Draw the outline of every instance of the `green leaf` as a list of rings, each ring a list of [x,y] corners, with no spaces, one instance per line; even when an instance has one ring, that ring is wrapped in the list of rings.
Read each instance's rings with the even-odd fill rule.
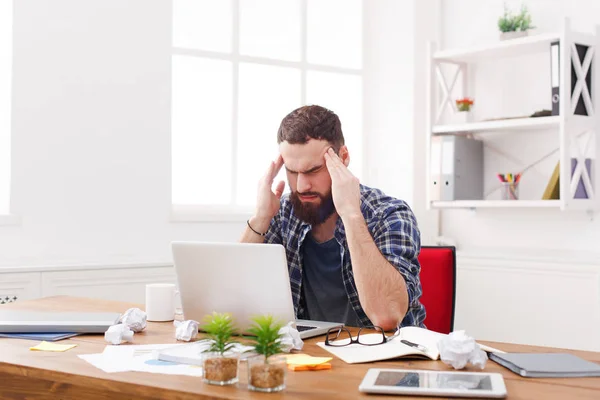
[[[499,18],[498,23],[498,27],[501,32],[520,31],[525,31],[534,27],[531,23],[531,16],[526,6],[527,5],[522,4],[521,9],[519,14],[515,14],[507,8],[506,3],[504,6],[504,14]]]
[[[203,320],[205,324],[201,327],[207,334],[211,342],[210,347],[205,351],[221,353],[221,355],[230,349],[236,342],[231,340],[231,338],[236,332],[232,318],[229,313],[218,313],[214,312],[205,316]]]
[[[249,339],[257,353],[265,356],[265,360],[271,356],[282,352],[281,339],[283,335],[279,335],[279,331],[283,325],[281,322],[274,320],[273,316],[269,315],[261,315],[252,318],[253,323],[247,331],[252,335]]]

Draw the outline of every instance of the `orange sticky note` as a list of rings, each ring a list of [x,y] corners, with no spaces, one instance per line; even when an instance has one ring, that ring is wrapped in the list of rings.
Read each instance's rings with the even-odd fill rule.
[[[313,365],[312,366],[306,365],[302,365],[288,364],[288,369],[292,370],[293,371],[308,371],[327,370],[332,368],[332,367],[330,363],[321,363],[323,364]]]

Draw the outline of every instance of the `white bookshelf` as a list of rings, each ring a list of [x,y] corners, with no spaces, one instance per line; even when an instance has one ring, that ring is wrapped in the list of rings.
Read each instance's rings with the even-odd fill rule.
[[[484,45],[463,49],[453,49],[440,51],[433,54],[434,61],[449,62],[474,62],[488,60],[492,58],[499,58],[514,57],[542,52],[547,52],[551,43],[560,40],[562,34],[558,33],[547,33],[492,43],[488,45]]]
[[[529,130],[553,128],[559,127],[560,121],[560,116],[550,116],[549,117],[521,118],[475,122],[460,124],[436,125],[432,128],[432,134],[465,133],[472,133],[517,130]]]
[[[431,201],[431,208],[461,208],[465,209],[488,208],[561,208],[560,200],[519,200],[515,201],[495,200],[457,200],[455,201]]]
[[[595,35],[579,33],[571,30],[569,18],[565,18],[561,32],[547,33],[460,49],[446,49],[436,52],[435,43],[430,43],[428,62],[429,75],[427,91],[426,151],[427,179],[427,208],[442,209],[515,208],[553,208],[561,210],[573,209],[594,212],[600,208],[600,160],[600,139],[597,135],[600,131],[600,99],[600,58],[600,26],[596,27]],[[520,135],[547,130],[552,141],[558,139],[558,160],[560,164],[560,200],[533,199],[529,200],[494,200],[489,198],[490,188],[484,188],[488,198],[475,200],[449,200],[437,194],[432,187],[432,182],[442,183],[442,171],[437,176],[432,169],[432,164],[439,168],[443,160],[432,160],[432,139],[436,136],[459,135],[482,140],[485,144],[489,134],[500,135],[518,133],[514,142],[517,146]],[[488,120],[458,123],[448,123],[448,107],[451,114],[457,112],[454,100],[461,97],[469,97],[469,72],[477,71],[472,64],[511,57],[519,57],[539,53],[547,53],[549,61],[551,44],[559,42],[559,115],[549,116]],[[575,198],[575,192],[581,179],[589,196],[585,199]],[[584,101],[588,116],[575,115],[575,107],[580,98]],[[586,57],[581,61],[577,55],[576,45],[588,46]],[[592,86],[588,90],[583,78],[589,69],[592,76]],[[594,158],[590,175],[583,166],[585,158]],[[572,177],[571,158],[576,158],[580,161]],[[575,72],[575,90],[571,90],[571,69]],[[579,142],[585,134],[588,142],[581,151]],[[449,77],[443,72],[453,68],[456,74]],[[484,176],[489,177],[493,172],[484,170]],[[461,82],[460,87],[455,87],[457,82]],[[476,100],[485,101],[481,96]],[[588,65],[588,55],[592,62]],[[501,115],[502,109],[495,114]]]

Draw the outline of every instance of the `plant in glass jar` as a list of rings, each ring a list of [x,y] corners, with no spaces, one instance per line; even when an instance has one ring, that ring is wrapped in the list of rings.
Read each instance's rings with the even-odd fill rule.
[[[252,317],[253,324],[248,331],[254,337],[249,337],[251,344],[258,356],[248,359],[248,386],[250,390],[266,392],[276,392],[285,389],[286,369],[286,360],[284,356],[277,356],[282,353],[281,336],[280,331],[282,324],[278,322],[270,315]]]
[[[238,373],[239,355],[228,353],[237,342],[231,341],[231,337],[235,334],[235,327],[231,315],[227,313],[218,313],[214,312],[204,318],[205,324],[201,327],[207,334],[210,340],[210,347],[205,351],[203,365],[203,381],[210,384],[221,385],[226,385],[233,384],[238,382]]]

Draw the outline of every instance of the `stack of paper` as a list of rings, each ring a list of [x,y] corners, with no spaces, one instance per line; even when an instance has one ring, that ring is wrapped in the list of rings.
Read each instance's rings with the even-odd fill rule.
[[[173,362],[182,364],[186,364],[202,366],[205,352],[210,348],[210,339],[206,339],[191,343],[165,349],[158,351],[157,359],[159,360]],[[247,346],[237,343],[236,343],[228,353],[231,354],[239,354],[240,359],[244,359],[257,354],[253,352],[254,348],[251,346]]]

